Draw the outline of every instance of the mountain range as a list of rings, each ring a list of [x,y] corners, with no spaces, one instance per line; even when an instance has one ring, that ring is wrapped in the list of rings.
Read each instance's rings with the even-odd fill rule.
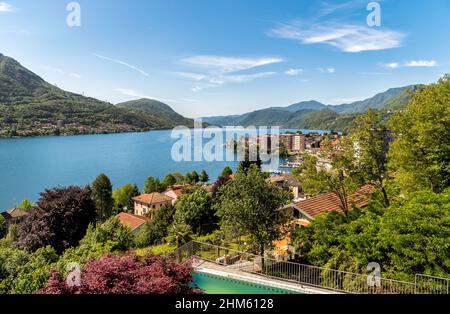
[[[351,127],[353,122],[357,116],[371,108],[388,113],[393,110],[398,110],[404,108],[411,99],[412,92],[413,92],[422,85],[411,85],[406,87],[392,88],[367,99],[346,104],[338,105],[327,105],[313,100],[296,103],[286,107],[272,107],[238,115],[207,117],[202,118],[204,122],[216,125],[221,125],[260,126],[270,126],[275,125],[285,128],[321,129],[328,130],[345,130]]]
[[[45,81],[12,58],[0,54],[0,137],[51,135],[71,135],[143,131],[172,128],[178,125],[193,127],[193,120],[184,117],[176,112],[169,106],[156,100],[148,99],[135,100],[114,105],[97,99],[65,91]],[[296,103],[286,107],[273,107],[238,115],[207,117],[203,118],[203,122],[213,125],[268,126],[279,126],[283,128],[294,128],[340,130],[348,129],[358,115],[370,108],[377,109],[387,113],[404,108],[411,98],[411,93],[421,85],[412,85],[403,87],[390,89],[365,100],[336,106],[326,105],[313,100]]]
[[[193,126],[193,120],[185,118],[174,111],[167,105],[152,99],[142,99],[116,105],[81,95],[65,91],[45,81],[40,77],[24,67],[14,59],[0,54],[0,137],[50,135],[61,135],[126,132],[172,128],[178,125]]]

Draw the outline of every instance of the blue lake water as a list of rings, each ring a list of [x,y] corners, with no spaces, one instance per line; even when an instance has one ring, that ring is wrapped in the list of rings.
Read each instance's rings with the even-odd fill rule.
[[[211,180],[215,179],[227,165],[235,169],[238,163],[234,162],[219,161],[211,162],[176,162],[172,160],[171,155],[172,144],[177,140],[171,138],[171,131],[154,131],[143,133],[132,133],[101,135],[94,135],[63,137],[41,137],[17,139],[0,139],[0,211],[6,210],[17,205],[26,198],[33,202],[38,200],[40,192],[47,188],[72,185],[86,185],[93,181],[100,172],[107,174],[116,188],[128,183],[136,183],[141,189],[148,176],[163,178],[167,173],[178,172],[184,174],[193,170],[199,172],[204,168],[208,173]]]

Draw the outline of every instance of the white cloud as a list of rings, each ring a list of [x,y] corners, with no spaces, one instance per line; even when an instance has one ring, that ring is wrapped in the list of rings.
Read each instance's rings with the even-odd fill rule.
[[[115,88],[114,91],[120,93],[124,95],[129,96],[140,98],[155,99],[154,97],[137,92],[136,90],[124,88]]]
[[[144,94],[135,90],[127,88],[115,88],[113,91],[117,92],[123,95],[130,96],[136,98],[142,98],[158,100],[164,102],[173,103],[180,102],[178,101],[173,99],[161,98],[155,96]]]
[[[284,61],[283,59],[279,58],[268,57],[260,58],[244,58],[221,56],[194,56],[181,60],[184,64],[195,67],[205,69],[210,73],[222,74],[235,72],[245,70],[251,69],[257,67],[278,63]]]
[[[174,72],[174,74],[180,77],[187,78],[192,80],[199,81],[206,79],[208,77],[205,75],[196,73],[184,72]]]
[[[74,78],[80,79],[82,76],[80,74],[76,73],[69,73],[69,77],[70,76]]]
[[[301,74],[305,70],[301,69],[292,69],[294,68],[290,69],[284,72],[286,75],[291,76],[296,76]]]
[[[70,77],[79,79],[83,77],[80,74],[72,72],[67,72],[59,68],[54,67],[45,65],[42,66],[40,66],[40,68],[46,71],[57,73],[64,75],[70,76]]]
[[[43,65],[45,66],[41,66],[42,69],[47,71],[54,72],[62,74],[65,72],[62,69],[54,67]]]
[[[0,12],[10,12],[14,11],[14,9],[12,5],[5,2],[0,2]]]
[[[226,83],[233,83],[248,82],[258,78],[262,78],[272,76],[276,74],[276,72],[262,72],[260,73],[249,74],[233,75],[226,75],[213,77],[209,79],[209,82],[213,84],[222,85]]]
[[[190,90],[193,92],[199,92],[211,88],[220,86],[229,83],[238,83],[249,82],[261,78],[272,76],[276,74],[276,72],[270,71],[245,74],[237,72],[253,69],[259,67],[278,63],[284,61],[283,59],[273,57],[247,58],[220,56],[209,56],[199,55],[182,59],[181,62],[186,66],[193,68],[195,68],[196,72],[175,72],[175,75],[195,81],[202,84],[197,84]]]
[[[407,62],[405,65],[405,67],[434,67],[438,66],[438,63],[434,60],[414,60]]]
[[[92,54],[95,56],[101,59],[113,62],[127,67],[138,72],[143,75],[147,77],[149,76],[149,74],[143,70],[135,66],[125,62],[121,60],[108,57],[98,54]]]
[[[391,62],[393,63],[388,63],[380,64],[384,67],[394,69],[394,68],[398,68],[400,65],[400,64],[396,62]]]
[[[343,24],[331,22],[315,23],[305,23],[298,21],[279,26],[271,30],[268,34],[276,37],[298,41],[303,44],[327,44],[335,47],[344,52],[354,52],[352,53],[367,51],[382,50],[400,47],[403,39],[405,35],[399,32],[390,30],[385,28],[372,28],[365,25],[357,25]]]
[[[403,67],[434,67],[438,66],[438,64],[436,60],[412,60],[401,64],[397,62],[387,63],[381,63],[380,65],[383,67],[393,69]]]
[[[333,74],[337,71],[336,70],[334,67],[328,67],[326,68],[318,68],[318,71],[322,73],[326,73]]]

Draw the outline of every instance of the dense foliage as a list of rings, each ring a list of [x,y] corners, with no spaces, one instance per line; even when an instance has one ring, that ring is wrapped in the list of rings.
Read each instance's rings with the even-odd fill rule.
[[[279,239],[282,235],[280,228],[287,219],[278,209],[287,204],[290,200],[289,194],[281,188],[267,184],[264,175],[257,166],[253,165],[245,172],[237,172],[234,180],[230,181],[221,187],[214,207],[221,220],[222,227],[237,235],[248,234],[260,253],[264,255],[266,248],[270,247],[273,241]]]
[[[87,263],[81,274],[81,285],[77,286],[69,287],[61,274],[57,272],[53,272],[51,277],[43,289],[37,292],[41,294],[181,294],[200,293],[197,289],[191,288],[192,278],[192,268],[186,264],[179,264],[167,258],[156,256],[147,256],[140,258],[131,253],[121,256],[109,254],[98,260],[92,260]]]
[[[381,265],[384,277],[405,280],[414,280],[415,273],[422,273],[436,276],[449,277],[450,271],[450,189],[444,193],[436,194],[425,192],[416,192],[404,200],[396,202],[385,210],[380,210],[376,202],[361,210],[351,211],[350,222],[337,212],[317,217],[308,228],[300,228],[295,231],[294,239],[298,250],[300,260],[304,262],[347,271],[364,272],[369,262],[376,262]]]
[[[413,191],[419,189],[428,189],[432,191],[439,192],[450,186],[450,78],[448,74],[436,84],[432,84],[415,93],[412,101],[404,111],[394,116],[390,124],[396,140],[392,143],[390,160],[391,166],[395,173],[396,182],[406,191]]]
[[[77,245],[79,241],[84,235],[89,224],[95,220],[95,207],[87,190],[79,187],[70,187],[66,188],[57,188],[43,192],[35,208],[31,213],[19,226],[18,234],[19,238],[18,245],[22,248],[31,252],[48,245],[52,246],[56,251],[60,253],[69,247]]]

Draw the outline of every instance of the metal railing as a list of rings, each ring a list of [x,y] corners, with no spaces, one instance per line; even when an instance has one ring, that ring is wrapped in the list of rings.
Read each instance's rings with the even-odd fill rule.
[[[245,252],[235,250],[197,241],[192,241],[168,254],[172,258],[180,262],[193,257],[235,270],[290,282],[333,291],[357,294],[449,294],[449,279],[435,277],[423,275],[416,275],[415,282],[410,282],[381,278],[377,278],[376,284],[369,284],[369,275],[342,271],[291,262],[282,261]]]

